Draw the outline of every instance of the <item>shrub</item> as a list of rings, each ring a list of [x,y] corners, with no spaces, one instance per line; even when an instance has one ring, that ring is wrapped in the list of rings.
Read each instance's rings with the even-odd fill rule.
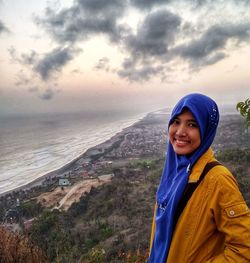
[[[105,261],[105,250],[99,247],[95,247],[97,248],[93,248],[88,252],[87,257],[87,263],[104,263]]]
[[[31,244],[27,238],[25,237],[8,231],[2,227],[0,227],[0,262],[3,263],[12,263],[16,262],[21,263],[46,263],[48,262],[42,251],[37,247]]]

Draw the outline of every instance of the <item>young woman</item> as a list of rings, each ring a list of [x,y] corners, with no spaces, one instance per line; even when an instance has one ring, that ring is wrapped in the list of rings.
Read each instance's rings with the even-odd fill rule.
[[[230,171],[222,165],[210,166],[216,162],[211,146],[215,136],[219,120],[219,113],[216,103],[210,98],[201,94],[190,94],[181,99],[173,110],[169,123],[169,141],[166,159],[160,184],[157,192],[155,210],[152,228],[149,263],[221,263],[225,262],[244,263],[250,262],[250,211],[246,204]]]

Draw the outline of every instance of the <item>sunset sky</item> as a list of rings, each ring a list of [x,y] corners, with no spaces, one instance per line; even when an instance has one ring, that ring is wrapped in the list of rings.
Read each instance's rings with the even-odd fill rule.
[[[54,1],[0,0],[0,115],[19,114],[86,111],[113,110],[149,111],[171,106],[183,95],[192,92],[204,93],[212,97],[220,104],[233,104],[250,96],[250,0],[244,0],[96,0],[62,0]]]

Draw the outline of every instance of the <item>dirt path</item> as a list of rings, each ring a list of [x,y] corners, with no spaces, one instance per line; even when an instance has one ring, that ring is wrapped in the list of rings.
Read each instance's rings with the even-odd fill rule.
[[[59,209],[68,210],[71,205],[75,202],[79,202],[79,201],[81,197],[84,193],[88,193],[91,189],[93,187],[97,187],[103,184],[110,182],[113,176],[112,174],[107,174],[109,175],[104,175],[97,177],[99,178],[91,179],[87,179],[71,186],[65,187],[58,187],[51,192],[48,192],[44,193],[37,198],[38,202],[39,202],[44,206],[50,208],[55,208]]]

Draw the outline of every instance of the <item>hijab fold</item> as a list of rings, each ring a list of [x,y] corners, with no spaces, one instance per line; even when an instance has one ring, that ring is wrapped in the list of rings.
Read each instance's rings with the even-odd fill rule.
[[[157,205],[155,222],[156,226],[154,237],[148,262],[151,263],[166,263],[169,249],[171,244],[172,236],[174,228],[174,218],[176,209],[184,190],[187,185],[190,172],[193,166],[197,161],[208,149],[211,145],[214,139],[219,120],[219,112],[216,104],[210,97],[197,93],[190,94],[182,98],[173,109],[168,126],[169,127],[175,118],[185,110],[189,110],[194,117],[199,127],[201,139],[201,144],[190,156],[178,155],[175,153],[171,143],[168,143],[167,154],[160,183],[157,191],[156,198]]]

